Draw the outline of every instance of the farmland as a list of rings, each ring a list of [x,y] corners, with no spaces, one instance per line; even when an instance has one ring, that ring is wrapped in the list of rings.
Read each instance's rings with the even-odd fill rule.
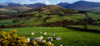
[[[100,32],[99,34],[100,30],[100,14],[94,13],[87,11],[82,11],[69,9],[54,5],[48,5],[43,7],[33,9],[31,10],[23,11],[19,11],[13,12],[15,11],[9,11],[3,12],[1,10],[0,21],[0,31],[3,30],[6,32],[10,32],[11,28],[12,29],[18,30],[17,31],[18,36],[25,36],[27,38],[31,38],[32,41],[34,39],[32,38],[38,37],[42,35],[46,41],[47,37],[51,37],[55,40],[51,42],[55,44],[55,46],[59,46],[61,44],[64,46],[100,46]],[[56,40],[56,37],[61,37],[61,40]],[[43,35],[43,32],[47,32],[47,35]],[[51,36],[49,35],[53,34],[54,32],[55,36]],[[34,35],[31,35],[31,32],[34,32]],[[96,32],[91,31],[91,30],[95,30]],[[39,32],[42,32],[40,35]],[[85,18],[89,17],[88,18],[88,19]],[[39,41],[42,42],[42,40]],[[90,30],[89,32],[87,31]],[[1,37],[3,40],[2,36]],[[5,13],[7,12],[7,14]],[[74,29],[75,28],[77,29]]]
[[[32,39],[35,37],[42,36],[40,35],[44,36],[44,40],[45,39],[48,37],[50,37],[49,35],[53,33],[55,33],[55,36],[51,36],[52,37],[54,38],[53,44],[54,42],[55,46],[60,46],[58,45],[63,44],[64,46],[68,45],[69,46],[75,45],[73,46],[100,46],[99,42],[100,44],[100,34],[99,33],[87,32],[79,30],[71,29],[63,27],[23,27],[21,28],[0,28],[1,29],[5,30],[7,32],[11,32],[8,30],[14,29],[18,30],[17,31],[18,36],[20,36],[21,33],[23,36],[30,37]],[[47,32],[47,35],[45,36],[42,34],[37,33],[40,31],[43,33],[43,32]],[[57,37],[59,36],[63,39],[58,41],[54,39]],[[34,32],[35,34],[33,37],[31,34],[31,32]]]

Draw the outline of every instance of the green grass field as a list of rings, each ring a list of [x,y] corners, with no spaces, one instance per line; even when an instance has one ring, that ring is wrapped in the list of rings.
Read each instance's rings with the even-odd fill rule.
[[[100,14],[88,13],[88,16],[93,18],[94,19],[100,19]]]
[[[54,38],[58,37],[59,36],[63,39],[59,41],[58,41],[54,39],[53,44],[54,42],[55,46],[60,46],[58,45],[63,44],[63,46],[74,46],[72,45],[77,46],[100,46],[100,34],[98,33],[89,32],[85,32],[80,30],[69,29],[64,27],[24,27],[20,28],[0,28],[3,29],[7,32],[11,32],[8,30],[15,29],[19,31],[17,33],[19,37],[21,33],[23,35],[25,35],[23,36],[30,37],[32,40],[35,36],[36,37],[43,35],[45,40],[47,37],[50,37],[49,35],[53,33],[55,33],[55,36],[52,36]],[[47,35],[45,36],[42,34],[37,33],[40,31],[43,32],[47,32]],[[31,32],[35,32],[35,35],[33,36],[32,37]]]
[[[88,29],[93,30],[99,30],[100,32],[100,26],[96,25],[87,25]],[[84,29],[84,25],[73,25],[72,27],[80,28]]]
[[[10,25],[8,24],[16,25],[21,24],[27,21],[28,20],[24,20],[20,19],[20,21],[16,23],[13,23],[13,20],[15,19],[7,19],[3,20],[0,20],[0,25]]]
[[[3,25],[7,25],[12,23],[13,19],[8,19],[4,20],[0,20],[0,25],[5,24]]]

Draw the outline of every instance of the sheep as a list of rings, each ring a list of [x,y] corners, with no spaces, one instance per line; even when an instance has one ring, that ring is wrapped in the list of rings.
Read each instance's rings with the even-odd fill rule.
[[[28,38],[30,37],[26,38],[26,41],[29,43],[30,42],[30,38]]]
[[[47,37],[47,41],[53,41],[53,38],[51,37]]]
[[[55,33],[53,33],[49,36],[55,36]]]
[[[40,34],[41,34],[40,30],[39,33]]]
[[[42,39],[43,39],[43,36],[38,37]]]
[[[38,42],[43,40],[43,36],[39,36],[41,37],[36,37],[32,40],[34,40]]]
[[[62,44],[59,46],[64,46]]]
[[[54,46],[54,44],[49,41],[46,43],[50,43],[49,44]]]
[[[45,35],[47,35],[47,33],[45,32],[42,33]]]
[[[42,40],[42,42],[46,42],[46,40]]]
[[[31,32],[31,35],[34,35],[34,32]]]
[[[61,40],[61,37],[56,37],[56,40]]]
[[[52,44],[49,40],[47,43]]]

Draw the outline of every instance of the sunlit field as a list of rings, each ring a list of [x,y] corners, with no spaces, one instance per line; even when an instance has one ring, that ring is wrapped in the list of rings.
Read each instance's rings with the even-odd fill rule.
[[[17,31],[18,36],[21,36],[22,35],[26,37],[26,38],[29,37],[32,39],[36,37],[38,37],[42,35],[46,41],[47,37],[53,37],[53,41],[54,39],[53,44],[54,42],[55,46],[60,46],[58,45],[63,44],[63,46],[100,46],[99,42],[100,44],[100,34],[99,33],[87,32],[79,30],[64,28],[66,27],[23,27],[21,28],[0,28],[3,29],[7,32],[10,32],[11,29],[16,29]],[[56,40],[55,38],[57,37],[61,37],[61,40]],[[47,32],[47,35],[43,35],[43,32]],[[55,36],[49,36],[53,33],[55,33]],[[31,31],[32,32],[36,33],[33,35],[31,35]],[[42,33],[41,34],[37,33],[41,31]]]

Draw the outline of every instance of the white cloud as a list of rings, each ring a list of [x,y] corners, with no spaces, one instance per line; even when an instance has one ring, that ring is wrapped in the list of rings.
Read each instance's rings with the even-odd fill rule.
[[[35,2],[37,0],[9,0],[10,2],[23,4],[31,4]]]
[[[49,5],[51,3],[49,1],[45,1],[45,4]]]
[[[98,2],[100,2],[100,0],[84,0],[87,1]]]
[[[60,3],[61,1],[60,0],[56,3]]]

